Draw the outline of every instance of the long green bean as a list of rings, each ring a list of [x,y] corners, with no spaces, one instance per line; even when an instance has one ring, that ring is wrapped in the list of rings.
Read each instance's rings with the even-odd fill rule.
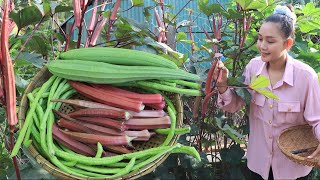
[[[93,172],[104,174],[113,174],[117,173],[123,169],[124,168],[108,168],[110,167],[106,168],[105,166],[103,167],[98,167],[87,165],[80,164],[76,164],[75,167],[83,169],[88,171]],[[127,164],[126,162],[124,167],[128,164],[128,162]]]
[[[43,84],[41,88],[37,94],[34,101],[30,107],[29,113],[28,113],[23,125],[19,133],[19,135],[12,151],[10,157],[11,158],[17,155],[18,152],[21,146],[24,137],[28,127],[29,127],[30,123],[32,120],[33,113],[34,113],[38,102],[40,98],[42,93],[48,89],[56,78],[56,76],[51,76],[51,77],[47,82]]]
[[[52,150],[51,153],[48,153],[47,138],[46,139],[47,132],[46,134],[47,126],[47,121],[50,115],[50,111],[52,114],[52,109],[53,103],[50,103],[50,99],[53,98],[54,94],[56,91],[59,84],[62,79],[59,76],[54,82],[50,90],[50,93],[48,98],[47,107],[40,125],[40,144],[42,148],[46,152],[48,156],[52,156]]]
[[[191,82],[183,80],[175,79],[167,80],[166,78],[165,82],[166,81],[178,84],[178,85],[182,85],[184,86],[193,88],[198,90],[202,87],[201,86],[199,83]]]
[[[179,147],[175,149],[173,149],[172,153],[183,153],[191,155],[199,161],[201,161],[201,158],[198,152],[194,147],[188,146],[182,146],[180,147]]]
[[[165,151],[172,147],[170,146],[161,146],[163,147],[158,147],[152,148],[145,150],[140,151],[127,154],[117,155],[116,156],[99,158],[89,157],[80,156],[65,152],[58,149],[55,149],[56,153],[56,155],[66,160],[72,160],[77,159],[78,162],[82,164],[91,165],[107,165],[119,162],[124,159],[130,159],[134,157],[136,157],[138,159],[143,157],[153,155]],[[173,146],[176,147],[182,146],[179,144],[177,144]]]
[[[161,146],[165,146],[169,145],[170,142],[174,136],[174,132],[176,127],[176,117],[174,113],[174,112],[171,107],[168,107],[167,109],[170,119],[171,123],[170,126],[170,130],[165,140]]]
[[[174,149],[178,148],[182,145],[176,144],[178,145],[170,146],[169,147],[167,150],[162,151],[159,153],[158,153],[154,156],[153,156],[146,160],[134,166],[132,169],[134,171],[139,169],[150,163],[155,161],[155,160],[159,158],[165,154],[170,152]]]
[[[34,121],[32,117],[32,121],[31,121],[28,129],[27,130],[23,143],[25,147],[29,147],[32,141],[30,140],[30,136],[32,128],[30,127],[32,127],[34,123],[33,124]]]
[[[97,150],[95,158],[101,158],[102,152],[103,152],[103,148],[101,144],[101,143],[98,142],[97,145]]]
[[[190,133],[191,129],[191,127],[190,126],[186,126],[186,127],[179,128],[175,128],[174,133],[176,135],[180,135]],[[155,129],[154,131],[158,134],[166,135],[167,134],[170,132],[170,128],[163,128],[159,129]]]
[[[129,173],[132,169],[135,163],[136,158],[134,157],[133,157],[124,169],[115,174],[111,176],[107,176],[108,179],[113,179],[117,177],[120,177],[124,175]]]
[[[47,140],[47,144],[49,155],[52,155],[52,157],[55,153],[53,146],[52,129],[54,122],[54,115],[52,110],[54,107],[56,103],[54,102],[50,102],[47,104],[49,104],[48,108],[51,108],[51,112],[50,110],[49,115],[47,122],[47,132],[46,136]],[[70,85],[65,82],[67,82],[66,80],[62,80],[62,81],[59,85],[56,90],[53,94],[52,97],[49,96],[49,98],[54,98],[60,97],[61,93],[62,93],[70,87]]]

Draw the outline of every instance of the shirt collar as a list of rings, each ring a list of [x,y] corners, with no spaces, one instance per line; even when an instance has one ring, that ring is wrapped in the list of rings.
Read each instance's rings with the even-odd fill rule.
[[[287,55],[287,60],[284,74],[282,80],[288,84],[288,85],[293,86],[293,76],[294,62],[293,58],[288,54]],[[269,76],[267,70],[267,63],[265,62],[263,62],[256,74],[256,76],[261,75],[263,75],[269,78]]]
[[[293,74],[294,65],[294,61],[292,57],[288,54],[287,57],[287,59],[285,71],[283,77],[283,81],[287,83],[288,85],[293,86],[293,78],[294,72]]]

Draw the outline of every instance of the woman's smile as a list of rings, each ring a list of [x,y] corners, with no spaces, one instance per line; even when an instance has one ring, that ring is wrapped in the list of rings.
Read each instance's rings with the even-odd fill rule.
[[[271,54],[269,53],[267,53],[261,52],[261,56],[264,57],[268,56],[269,55]]]

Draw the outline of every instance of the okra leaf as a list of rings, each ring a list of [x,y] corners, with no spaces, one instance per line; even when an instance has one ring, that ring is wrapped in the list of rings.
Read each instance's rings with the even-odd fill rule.
[[[21,53],[17,58],[17,59],[19,63],[25,61],[27,61],[31,63],[36,67],[38,68],[42,68],[43,66],[47,61],[48,60],[43,59],[40,54],[32,53]]]
[[[240,13],[235,9],[228,9],[228,13],[226,13],[226,17],[229,19],[239,19],[243,17],[241,13]]]
[[[185,40],[187,37],[186,33],[182,32],[179,32],[176,36],[176,41],[178,42],[182,40]]]
[[[149,21],[151,16],[152,16],[150,12],[150,8],[149,7],[145,7],[143,11],[143,14],[147,21]]]
[[[267,87],[268,86],[270,82],[268,78],[266,76],[260,75],[256,78],[255,76],[252,77],[251,82],[249,86],[250,88],[254,90]]]
[[[239,139],[244,137],[242,136],[244,135],[242,135],[232,128],[227,124],[226,123],[222,129],[229,137],[239,144],[244,144],[245,142]]]
[[[256,1],[248,0],[236,0],[237,3],[239,3],[241,7],[245,10],[254,9],[261,10],[265,8],[267,4],[268,5],[273,3],[273,0],[254,0]]]
[[[144,4],[144,0],[131,0],[132,6],[143,6]]]
[[[242,160],[242,158],[245,153],[243,149],[241,148],[239,144],[234,144],[229,148],[224,148],[220,150],[220,153],[222,161],[228,163],[235,165],[240,164]]]
[[[271,98],[277,100],[279,100],[279,98],[274,94],[270,91],[268,90],[264,90],[262,89],[268,86],[269,86],[270,82],[268,78],[262,75],[257,76],[259,77],[254,76],[252,77],[251,82],[249,86],[249,88],[250,88],[263,95],[267,97],[267,98]]]
[[[57,6],[54,8],[54,13],[65,12],[69,12],[74,9],[73,8],[72,6],[62,5],[61,4]]]
[[[191,44],[195,42],[191,40],[190,40],[181,40],[179,41],[184,43]],[[198,49],[199,49],[199,48],[198,47]]]
[[[19,30],[29,25],[35,24],[39,22],[42,17],[42,15],[39,9],[35,6],[29,6],[22,9],[17,11],[17,10],[12,11],[9,16],[15,22],[18,27]]]
[[[243,84],[244,80],[244,76],[240,76],[242,77],[232,77],[228,78],[228,85],[231,86],[243,87],[247,87],[247,85]]]
[[[267,98],[271,98],[277,100],[279,100],[278,96],[277,96],[270,91],[266,90],[256,90],[257,92],[267,97]]]
[[[17,74],[15,74],[15,84],[17,89],[20,95],[21,93],[21,96],[23,92],[26,88],[29,83],[30,82],[24,79],[20,76]]]
[[[251,95],[248,91],[247,89],[243,88],[235,88],[235,90],[236,94],[242,98],[246,104],[247,105],[249,105],[251,100]]]
[[[38,3],[34,4],[34,5],[38,7],[38,8],[41,12],[43,15],[51,14],[52,13],[51,11],[51,7],[49,2],[47,1],[49,0],[43,0],[41,4],[36,4]]]
[[[222,12],[221,6],[218,4],[217,3],[213,4],[209,4],[209,0],[198,0],[198,4],[199,10],[207,16],[209,17],[210,16],[214,13],[217,13]]]

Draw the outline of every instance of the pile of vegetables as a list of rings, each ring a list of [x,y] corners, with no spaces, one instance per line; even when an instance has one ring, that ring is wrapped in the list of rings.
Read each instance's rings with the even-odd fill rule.
[[[22,143],[27,147],[33,144],[41,155],[63,171],[79,177],[108,178],[115,178],[124,176],[131,172],[135,172],[167,153],[187,153],[200,160],[198,152],[192,147],[171,143],[175,135],[188,133],[191,127],[177,127],[176,120],[177,112],[170,94],[175,93],[189,95],[201,95],[200,87],[196,81],[200,80],[198,76],[181,70],[172,62],[159,56],[139,51],[113,48],[82,48],[68,51],[60,55],[58,59],[51,62],[47,66],[49,71],[53,74],[42,86],[35,89],[27,95],[30,104],[22,127],[15,145],[10,156],[16,156]],[[167,137],[159,146],[143,150],[135,149],[135,144],[140,142],[149,141],[151,137],[160,135]],[[68,111],[60,112],[64,107],[70,107]]]

